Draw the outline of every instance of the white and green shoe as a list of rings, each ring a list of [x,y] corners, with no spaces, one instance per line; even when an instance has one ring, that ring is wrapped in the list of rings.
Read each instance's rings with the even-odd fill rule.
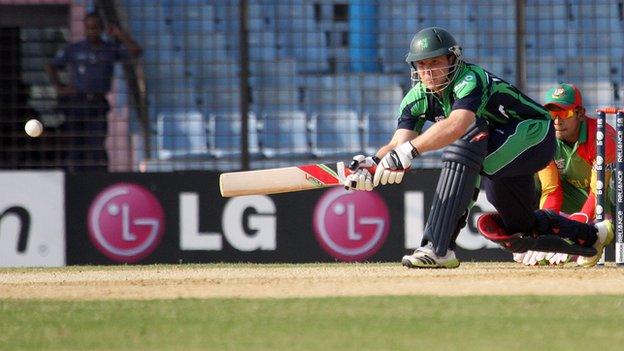
[[[447,250],[447,254],[442,257],[436,255],[430,242],[427,245],[416,249],[412,255],[405,255],[402,259],[402,265],[411,268],[457,268],[460,264],[459,260],[457,259],[453,250]]]
[[[589,257],[581,256],[577,259],[577,265],[584,267],[592,267],[596,265],[600,258],[603,252],[604,248],[612,243],[614,239],[614,233],[613,224],[611,220],[605,220],[595,224],[595,227],[598,229],[597,234],[597,239],[593,246],[597,250],[597,255]]]

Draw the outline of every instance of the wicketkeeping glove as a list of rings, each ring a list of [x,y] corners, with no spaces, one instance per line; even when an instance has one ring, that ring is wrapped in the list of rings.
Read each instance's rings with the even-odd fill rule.
[[[411,166],[411,162],[413,158],[419,155],[419,154],[415,147],[408,141],[407,141],[385,155],[377,167],[375,173],[373,181],[374,188],[380,184],[384,185],[387,184],[397,184],[401,182],[403,178],[404,172],[407,169]]]
[[[547,265],[558,265],[563,264],[569,261],[569,255],[564,253],[546,252],[532,251],[530,250],[524,253],[514,253],[513,256],[514,261],[521,263],[528,266]]]
[[[545,264],[556,265],[564,264],[572,260],[572,256],[565,253],[560,253],[550,252],[546,253],[534,251],[528,251],[524,253],[514,253],[513,257],[514,261],[524,264],[528,266]],[[577,212],[570,215],[568,218],[580,222],[585,223],[589,223],[589,216],[585,213],[581,212]]]
[[[528,251],[527,252],[517,253],[513,253],[512,257],[515,262],[522,263],[524,257]]]
[[[573,256],[569,255],[565,253],[548,253],[546,257],[546,258],[552,266],[553,265],[557,265],[564,264],[570,261]]]
[[[350,190],[358,190],[373,191],[372,176],[371,172],[374,172],[377,165],[380,161],[378,157],[374,156],[365,157],[364,155],[355,155],[349,167],[354,172],[346,177],[344,183],[345,189]]]
[[[522,262],[523,264],[528,266],[543,265],[547,264],[546,257],[548,253],[547,252],[535,251],[527,251],[525,256],[524,257]]]

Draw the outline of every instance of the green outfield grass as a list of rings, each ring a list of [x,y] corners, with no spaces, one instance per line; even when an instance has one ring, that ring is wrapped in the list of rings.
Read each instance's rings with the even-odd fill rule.
[[[624,296],[570,297],[440,297],[364,297],[350,298],[159,300],[151,301],[0,301],[0,350],[38,350],[45,349],[68,350],[366,350],[591,350],[621,350],[624,340],[621,323],[624,312]]]

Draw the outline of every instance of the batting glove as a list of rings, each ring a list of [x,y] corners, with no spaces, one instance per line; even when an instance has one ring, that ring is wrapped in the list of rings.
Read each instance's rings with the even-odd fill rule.
[[[372,191],[373,187],[372,176],[371,172],[374,172],[377,165],[380,161],[378,157],[374,156],[365,157],[364,155],[355,155],[349,167],[354,172],[346,177],[344,183],[345,189],[350,190]]]
[[[419,154],[415,147],[408,141],[407,141],[385,155],[377,167],[374,175],[373,184],[376,188],[380,184],[384,185],[387,184],[397,184],[401,182],[404,175],[404,171],[410,167],[413,158],[419,155]]]

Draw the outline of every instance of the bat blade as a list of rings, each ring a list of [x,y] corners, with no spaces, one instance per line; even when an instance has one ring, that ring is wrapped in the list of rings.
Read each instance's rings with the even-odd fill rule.
[[[268,169],[249,171],[232,172],[222,173],[219,180],[221,195],[224,197],[229,197],[249,195],[265,195],[308,190],[342,185],[346,176],[350,174],[351,172],[342,161],[331,164],[313,164],[300,166]]]

